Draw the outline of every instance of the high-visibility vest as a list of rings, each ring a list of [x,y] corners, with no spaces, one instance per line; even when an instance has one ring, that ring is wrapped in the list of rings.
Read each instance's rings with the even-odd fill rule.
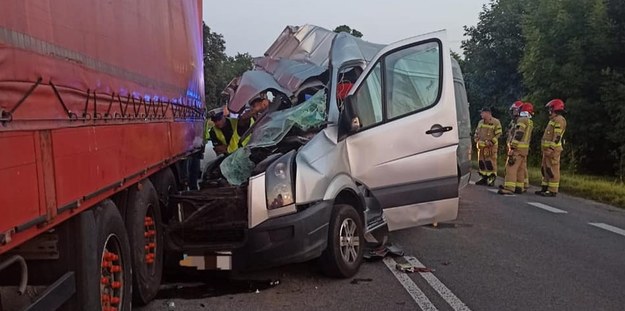
[[[220,143],[227,146],[227,153],[230,154],[237,150],[239,147],[240,137],[238,133],[238,119],[227,118],[228,122],[229,121],[233,130],[232,136],[229,142],[227,142],[225,136],[223,132],[220,128],[214,127],[213,129],[215,132],[216,136]],[[242,143],[242,146],[246,146],[252,136],[248,136]],[[254,124],[254,120],[252,117],[250,120],[250,126]]]

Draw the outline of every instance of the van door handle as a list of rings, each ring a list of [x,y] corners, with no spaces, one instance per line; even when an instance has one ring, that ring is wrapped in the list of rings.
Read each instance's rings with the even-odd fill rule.
[[[452,130],[454,128],[450,126],[446,126],[444,127],[438,124],[435,125],[433,125],[430,130],[426,131],[425,134],[430,135],[437,137],[441,136],[444,132],[448,132]]]

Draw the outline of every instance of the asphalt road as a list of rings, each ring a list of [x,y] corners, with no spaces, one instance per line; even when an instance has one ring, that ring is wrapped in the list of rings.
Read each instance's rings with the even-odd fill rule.
[[[405,274],[394,269],[394,261],[404,261],[404,257],[365,263],[355,278],[346,280],[329,279],[321,275],[314,263],[292,265],[248,275],[239,275],[229,278],[212,275],[191,274],[183,278],[186,285],[171,283],[165,285],[160,297],[142,310],[430,310],[625,310],[625,211],[597,203],[564,195],[554,198],[544,198],[531,194],[504,197],[493,193],[494,189],[470,184],[462,193],[458,220],[453,222],[391,233],[391,241],[401,246],[410,260],[415,260],[435,271]],[[279,280],[280,284],[272,286],[265,282],[252,283],[248,280]],[[211,283],[200,287],[189,283],[203,281]]]

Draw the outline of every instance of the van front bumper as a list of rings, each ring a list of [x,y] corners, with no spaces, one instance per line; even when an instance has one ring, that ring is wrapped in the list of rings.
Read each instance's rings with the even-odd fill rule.
[[[325,249],[327,245],[328,229],[333,205],[331,201],[320,201],[296,213],[266,220],[258,226],[248,230],[247,239],[243,247],[233,250],[233,269],[243,271],[262,269],[281,265],[308,261],[319,257]]]

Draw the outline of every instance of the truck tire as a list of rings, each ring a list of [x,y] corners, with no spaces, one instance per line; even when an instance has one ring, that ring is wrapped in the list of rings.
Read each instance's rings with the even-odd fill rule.
[[[94,208],[94,213],[96,226],[97,246],[97,257],[99,264],[99,275],[91,280],[99,280],[100,296],[101,310],[112,310],[111,307],[121,310],[131,310],[132,290],[131,286],[132,282],[131,253],[125,226],[118,209],[112,201],[107,200]]]
[[[175,194],[178,190],[177,185],[176,178],[173,172],[170,168],[165,168],[157,173],[150,177],[150,179],[158,195],[161,206],[161,214],[163,222],[165,223],[171,219],[174,215],[172,208],[169,202],[169,198],[171,194]]]
[[[128,194],[128,199],[126,207],[126,227],[130,243],[133,272],[133,294],[134,300],[137,304],[144,305],[150,302],[157,294],[161,283],[163,263],[163,228],[160,208],[160,204],[157,193],[150,180],[146,179],[131,188]]]
[[[161,214],[164,225],[166,224],[176,216],[175,207],[170,204],[169,198],[171,194],[175,194],[178,190],[176,178],[171,168],[166,168],[151,176],[150,179],[159,196],[159,198],[161,205]],[[170,274],[175,276],[178,272],[179,262],[182,258],[182,254],[177,252],[168,251],[165,248],[163,258],[164,256],[163,263],[164,268],[163,275],[166,279]]]
[[[341,204],[335,206],[331,217],[328,233],[328,241],[326,250],[322,254],[320,262],[322,270],[327,276],[342,278],[349,278],[356,274],[363,260],[364,248],[364,233],[362,220],[355,208],[349,205]]]

